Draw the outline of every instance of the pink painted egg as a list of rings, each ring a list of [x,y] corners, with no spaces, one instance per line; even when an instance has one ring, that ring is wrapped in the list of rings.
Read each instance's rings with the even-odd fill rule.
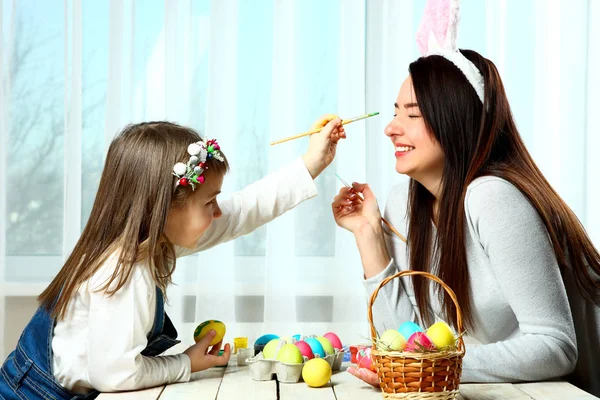
[[[405,347],[404,351],[409,352],[423,352],[423,348],[434,351],[436,350],[436,346],[426,334],[422,332],[416,332],[411,335]]]
[[[336,349],[341,350],[343,346],[342,347],[342,343],[340,339],[336,334],[332,332],[329,332],[324,335],[323,336],[331,342],[332,346]]]
[[[314,356],[313,352],[309,344],[304,341],[298,341],[294,343],[297,348],[299,349],[302,356],[306,356],[308,359],[312,359]]]
[[[369,347],[367,348],[362,348],[358,350],[357,355],[357,366],[360,368],[366,368],[375,371],[375,366],[373,365],[373,361],[371,355],[371,348]]]

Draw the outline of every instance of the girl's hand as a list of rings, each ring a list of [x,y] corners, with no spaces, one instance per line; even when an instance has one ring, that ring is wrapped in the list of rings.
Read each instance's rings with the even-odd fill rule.
[[[311,130],[322,128],[320,132],[311,135],[309,141],[309,147],[307,151],[302,157],[307,168],[314,180],[335,158],[337,144],[339,140],[346,137],[345,132],[340,120],[337,116],[329,114],[322,117],[313,124]]]
[[[210,343],[215,335],[215,331],[213,329],[196,343],[183,352],[190,358],[191,364],[191,373],[201,371],[216,366],[221,366],[227,364],[230,358],[230,345],[226,344],[224,348],[224,353],[220,357],[218,354],[221,348],[222,342],[220,342],[213,346],[209,351]]]
[[[381,215],[376,198],[367,184],[360,184],[354,183],[352,188],[345,187],[341,189],[332,203],[332,209],[335,221],[341,227],[355,234],[366,227],[370,227],[375,231],[381,229]],[[359,192],[364,198],[364,200],[360,199]]]
[[[379,379],[376,373],[366,368],[359,368],[349,367],[347,370],[349,373],[367,383],[379,389],[380,385]]]

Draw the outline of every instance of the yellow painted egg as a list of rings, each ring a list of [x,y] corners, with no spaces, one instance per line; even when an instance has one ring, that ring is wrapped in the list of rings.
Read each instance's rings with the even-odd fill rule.
[[[334,354],[335,352],[334,348],[330,340],[324,337],[317,337],[316,339],[320,342],[326,354],[327,355]]]
[[[197,326],[194,332],[194,339],[196,343],[211,330],[213,330],[217,333],[211,342],[209,346],[213,346],[220,342],[224,338],[226,331],[226,327],[224,323],[220,321],[216,320],[207,320]]]
[[[392,350],[399,351],[403,350],[406,344],[406,340],[397,330],[393,329],[389,329],[384,332],[380,337],[377,343],[377,347],[379,350],[388,351]]]
[[[449,326],[444,322],[441,321],[434,324],[427,330],[426,334],[439,350],[445,347],[454,345],[456,339],[454,334]]]
[[[302,364],[303,358],[301,353],[299,349],[294,344],[288,343],[283,345],[276,355],[276,359],[284,363],[293,364]]]
[[[325,359],[321,358],[314,358],[307,361],[304,366],[302,370],[302,377],[305,382],[311,387],[319,387],[323,386],[330,380],[332,373],[331,367]]]
[[[282,347],[285,343],[282,339],[276,338],[278,339],[273,339],[268,342],[264,347],[262,351],[265,359],[274,359],[278,350],[278,348]]]

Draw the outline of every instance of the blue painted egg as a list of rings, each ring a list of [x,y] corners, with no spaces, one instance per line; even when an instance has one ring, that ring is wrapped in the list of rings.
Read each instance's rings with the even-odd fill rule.
[[[407,321],[400,325],[399,329],[398,327],[398,331],[407,341],[414,333],[419,332],[423,332],[423,330],[420,326],[415,323],[411,321]]]

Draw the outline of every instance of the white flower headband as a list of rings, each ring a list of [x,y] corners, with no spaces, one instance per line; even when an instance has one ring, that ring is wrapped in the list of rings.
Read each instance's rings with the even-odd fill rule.
[[[189,145],[187,151],[191,158],[185,163],[179,162],[174,165],[173,170],[173,175],[177,177],[176,187],[180,185],[183,186],[191,186],[195,191],[195,185],[205,183],[205,178],[203,174],[206,169],[206,161],[214,158],[224,163],[224,157],[220,151],[220,147],[215,138],[205,143],[201,141],[196,142]]]
[[[459,51],[456,45],[457,34],[459,21],[459,0],[427,0],[423,17],[416,35],[417,45],[421,54],[425,57],[432,55],[440,55],[453,63],[456,67],[460,69],[474,89],[482,103],[484,102],[484,80],[482,75],[478,68]]]

